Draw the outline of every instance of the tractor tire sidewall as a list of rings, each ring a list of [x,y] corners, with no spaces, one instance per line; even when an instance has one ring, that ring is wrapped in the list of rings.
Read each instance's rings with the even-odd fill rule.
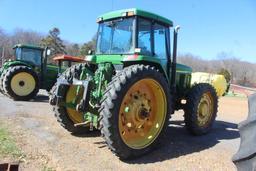
[[[193,86],[187,96],[186,101],[187,101],[184,110],[184,114],[186,127],[189,132],[194,135],[202,135],[208,133],[211,129],[215,121],[217,115],[218,107],[218,98],[217,94],[215,90],[210,84],[204,83],[200,83]],[[201,98],[204,93],[208,93],[206,92],[210,92],[211,95],[213,100],[213,114],[212,112],[211,118],[208,122],[208,124],[203,127],[200,127],[197,123],[197,118],[198,106]]]
[[[0,77],[0,93],[4,94],[2,95],[7,95],[5,91],[4,90],[4,78],[6,74],[10,68],[8,68],[4,70],[3,71]]]
[[[63,106],[55,106],[57,105],[53,106],[53,110],[55,114],[55,116],[60,125],[68,131],[74,134],[78,134],[87,133],[90,131],[88,126],[80,126],[76,127],[75,128],[74,123],[69,117],[66,108]],[[72,77],[74,77],[79,80],[79,76],[82,71],[83,68],[89,66],[86,64],[76,64],[69,68],[64,72],[62,74],[59,78],[63,78],[68,79]],[[52,98],[57,92],[56,93],[57,87],[57,83],[55,83],[50,92],[50,98]],[[66,94],[68,90],[68,88],[65,88],[63,97],[66,97]]]
[[[121,160],[125,160],[140,156],[152,150],[159,145],[162,144],[165,138],[172,104],[170,97],[169,87],[165,78],[163,75],[152,67],[141,65],[134,65],[126,68],[117,75],[112,80],[109,84],[104,94],[103,101],[99,110],[100,114],[100,127],[102,135],[112,152],[116,154]],[[166,103],[167,108],[165,120],[164,120],[162,129],[155,140],[155,141],[150,144],[144,148],[140,149],[134,149],[126,145],[123,141],[119,131],[118,120],[119,122],[119,112],[123,99],[130,87],[140,80],[146,78],[153,79],[159,83],[162,87],[166,96]]]
[[[34,98],[37,94],[39,90],[40,85],[38,76],[37,75],[32,69],[26,66],[13,66],[15,67],[11,67],[7,72],[4,78],[3,84],[4,90],[8,95],[10,97],[15,100],[22,101],[27,101]],[[29,74],[34,78],[35,82],[35,87],[33,91],[29,94],[25,96],[20,96],[18,95],[12,90],[11,85],[12,78],[17,74],[21,72],[25,72]]]

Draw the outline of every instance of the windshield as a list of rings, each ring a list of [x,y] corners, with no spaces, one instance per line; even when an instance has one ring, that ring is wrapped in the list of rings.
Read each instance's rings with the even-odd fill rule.
[[[16,48],[16,59],[18,60],[30,62],[34,64],[39,66],[40,64],[41,66],[41,50],[36,49],[20,48]]]
[[[96,54],[129,54],[134,52],[133,33],[134,32],[133,27],[135,18],[126,18],[124,19],[120,19],[112,21],[100,23],[99,26],[98,37],[97,41]]]

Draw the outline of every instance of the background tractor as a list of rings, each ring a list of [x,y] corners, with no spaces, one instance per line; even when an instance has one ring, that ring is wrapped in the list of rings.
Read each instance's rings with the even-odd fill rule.
[[[55,84],[58,74],[67,68],[67,66],[61,69],[61,64],[62,66],[64,61],[68,61],[70,67],[72,62],[76,62],[82,60],[79,58],[63,55],[59,56],[53,59],[59,61],[59,65],[48,64],[47,58],[50,54],[49,48],[44,48],[32,45],[18,44],[14,46],[14,59],[8,61],[3,64],[2,68],[0,68],[0,92],[7,95],[15,100],[29,100],[34,97],[38,93],[39,89],[44,89],[48,91],[51,90],[52,86]]]
[[[172,57],[171,59],[170,36],[170,29],[173,25],[173,22],[166,18],[152,13],[137,9],[126,9],[108,13],[98,17],[97,21],[99,24],[96,47],[96,52],[85,57],[87,63],[75,65],[68,69],[58,80],[52,91],[53,95],[51,96],[50,101],[58,121],[64,128],[73,133],[80,132],[86,132],[95,129],[100,130],[108,146],[116,155],[122,159],[132,158],[146,153],[156,147],[163,140],[163,136],[165,136],[170,116],[175,110],[184,109],[184,114],[186,127],[193,135],[201,135],[206,133],[211,129],[216,117],[218,102],[218,98],[215,90],[209,83],[190,84],[192,70],[190,67],[176,63],[177,39],[178,27],[174,28]]]

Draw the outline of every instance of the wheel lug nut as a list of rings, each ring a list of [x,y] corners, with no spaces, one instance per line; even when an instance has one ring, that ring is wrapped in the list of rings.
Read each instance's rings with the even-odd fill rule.
[[[130,110],[130,109],[127,105],[127,108],[126,106],[124,110],[127,114]]]
[[[130,122],[126,124],[127,126],[127,127],[131,128],[132,126],[132,124]]]

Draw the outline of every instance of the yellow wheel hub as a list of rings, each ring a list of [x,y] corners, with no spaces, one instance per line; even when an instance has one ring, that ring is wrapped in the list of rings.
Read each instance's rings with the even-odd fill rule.
[[[26,96],[33,92],[35,88],[36,84],[34,77],[30,74],[26,72],[20,72],[13,76],[12,80],[11,81],[11,88],[14,93],[19,96]]]
[[[199,126],[203,127],[207,125],[211,120],[213,113],[214,108],[214,104],[213,99],[210,93],[208,91],[206,94],[205,92],[200,100],[198,107],[197,114],[197,122]]]
[[[167,102],[165,93],[162,87],[159,83],[152,79],[143,79],[133,84],[130,88],[124,97],[122,101],[119,113],[119,130],[121,137],[125,144],[131,148],[135,149],[139,149],[144,148],[151,144],[157,138],[163,127],[165,121],[167,109]]]
[[[82,98],[83,94],[83,90],[82,86],[77,94],[77,86],[70,86],[67,92],[66,97],[66,103],[75,103],[75,100],[76,98],[79,103]],[[75,123],[79,123],[83,122],[84,118],[83,120],[83,113],[81,112],[79,112],[73,108],[67,107],[66,110],[69,117],[72,121],[75,125]]]

